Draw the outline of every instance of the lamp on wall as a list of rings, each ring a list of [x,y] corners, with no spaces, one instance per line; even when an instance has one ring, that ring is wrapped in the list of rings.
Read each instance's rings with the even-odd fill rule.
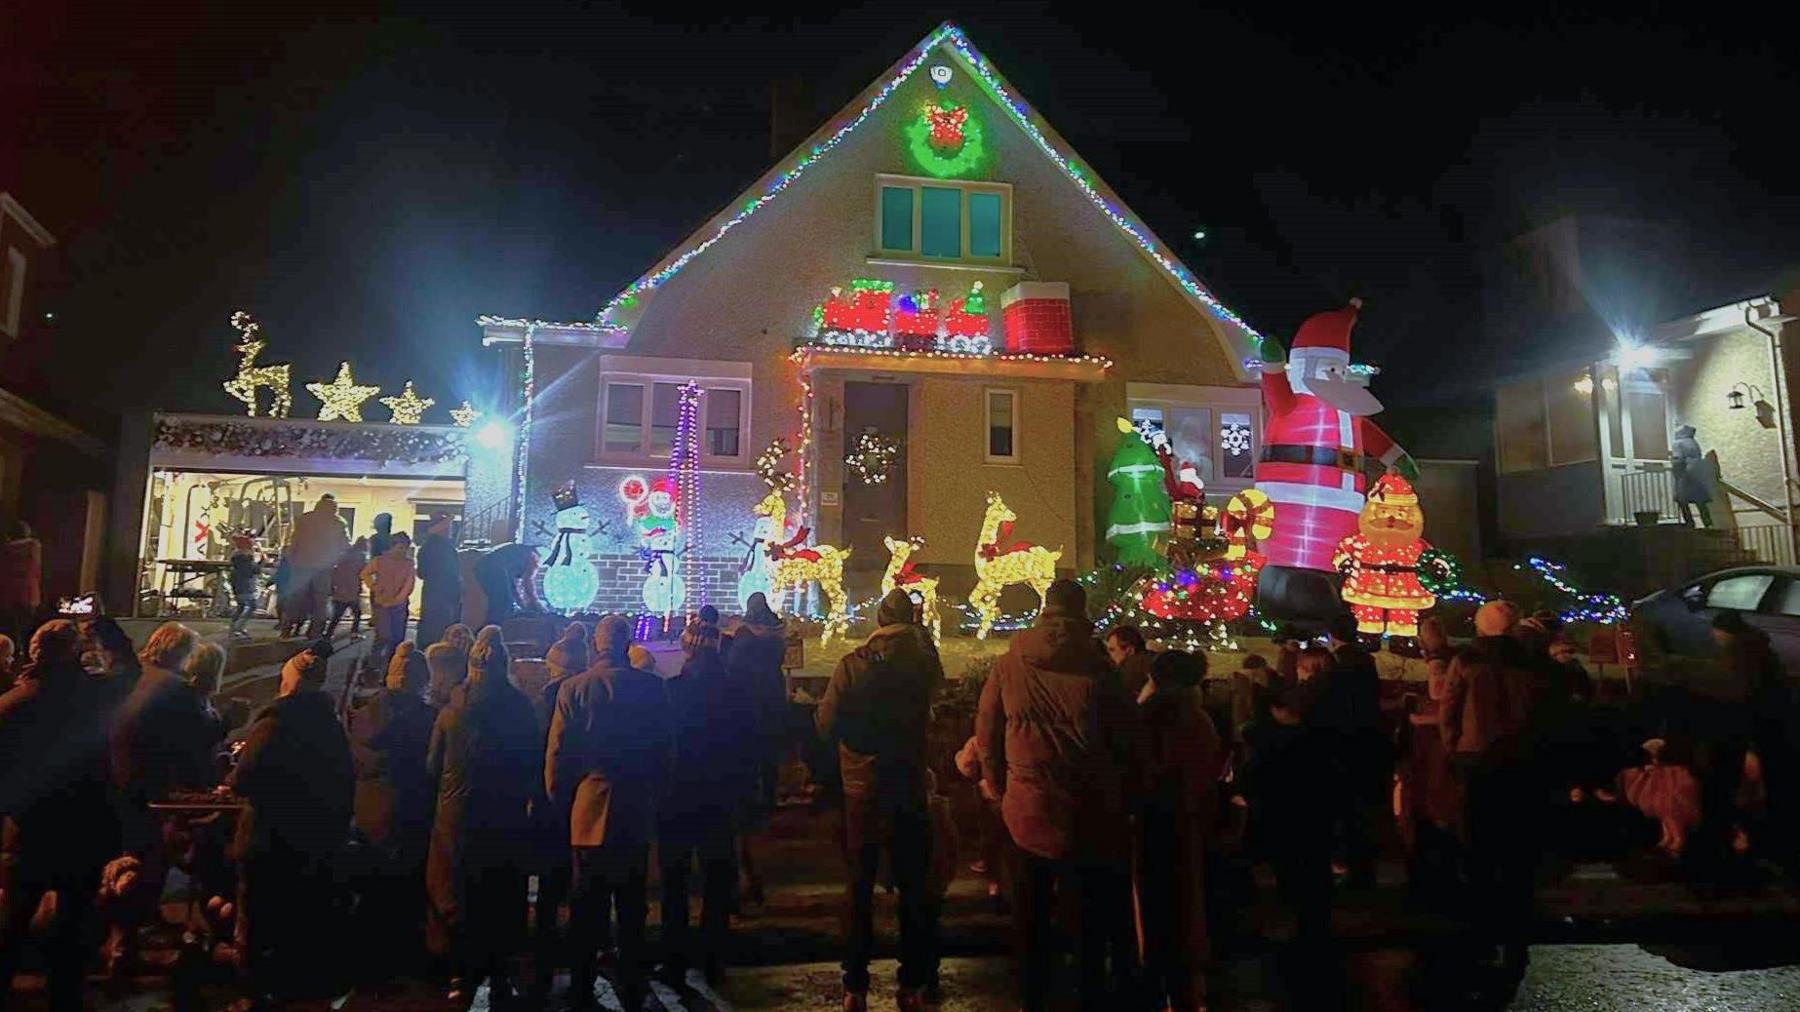
[[[1746,397],[1755,409],[1757,420],[1763,428],[1773,428],[1775,424],[1773,405],[1769,402],[1760,387],[1741,380],[1733,386],[1728,393],[1728,406],[1731,411],[1741,410],[1746,407]]]

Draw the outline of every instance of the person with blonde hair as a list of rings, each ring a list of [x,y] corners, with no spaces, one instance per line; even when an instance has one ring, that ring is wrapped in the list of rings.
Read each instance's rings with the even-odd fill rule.
[[[161,823],[148,809],[149,803],[163,799],[176,789],[215,786],[218,772],[211,762],[210,745],[200,743],[209,723],[205,706],[187,684],[182,672],[201,641],[193,629],[172,620],[157,627],[137,654],[142,669],[126,693],[114,720],[110,746],[113,780],[119,796],[121,831],[126,851],[146,860],[151,878],[160,878]]]
[[[436,713],[423,698],[428,675],[424,654],[410,642],[401,642],[391,657],[383,689],[363,701],[349,716],[348,731],[356,777],[353,805],[353,824],[371,846],[378,868],[367,897],[372,923],[381,934],[410,941],[410,951],[394,954],[404,966],[417,954],[423,907],[422,873],[430,829],[433,785],[425,763]]]
[[[200,642],[198,634],[191,628],[179,622],[169,620],[155,629],[139,651],[139,659],[146,669],[157,668],[170,672],[181,670],[188,657]]]
[[[530,863],[530,808],[542,795],[542,745],[531,704],[509,681],[509,655],[499,626],[484,627],[469,653],[467,681],[451,693],[449,704],[436,716],[427,752],[427,772],[437,783],[437,804],[427,856],[428,938],[434,954],[448,957],[453,967],[450,999],[466,1003],[484,978],[489,979],[496,1007],[510,1002],[510,962],[522,944],[526,913],[526,879]]]
[[[426,648],[424,656],[428,666],[429,680],[426,697],[431,706],[440,708],[448,704],[451,694],[467,677],[468,654],[474,638],[467,625],[456,623],[446,628],[442,639]]]

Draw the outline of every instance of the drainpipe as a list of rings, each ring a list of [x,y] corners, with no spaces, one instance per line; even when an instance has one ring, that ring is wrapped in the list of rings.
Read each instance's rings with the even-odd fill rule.
[[[1783,497],[1782,503],[1787,522],[1791,559],[1800,561],[1800,533],[1794,524],[1791,464],[1786,428],[1791,421],[1785,401],[1785,377],[1782,360],[1781,339],[1779,330],[1769,330],[1759,325],[1752,317],[1752,303],[1745,303],[1743,307],[1745,325],[1768,339],[1772,381],[1775,395],[1777,416],[1777,430],[1781,456]]]

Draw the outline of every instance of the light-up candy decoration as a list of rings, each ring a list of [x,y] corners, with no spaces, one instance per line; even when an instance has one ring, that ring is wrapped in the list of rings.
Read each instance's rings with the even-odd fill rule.
[[[542,570],[544,601],[553,609],[566,614],[587,610],[599,592],[599,573],[593,562],[589,535],[591,523],[590,511],[580,503],[575,486],[571,483],[553,490],[552,497],[556,510],[555,521],[556,533]]]
[[[889,334],[889,317],[894,287],[893,281],[860,278],[852,281],[847,292],[842,286],[833,286],[828,299],[814,308],[814,341],[824,345],[874,348],[891,347],[893,342]]]
[[[642,590],[642,599],[647,610],[654,614],[669,615],[681,610],[686,596],[686,584],[675,563],[680,532],[676,518],[677,504],[677,483],[666,477],[658,477],[651,482],[641,504],[642,513],[634,518],[640,541],[639,554],[644,562],[645,579]]]
[[[916,596],[920,603],[925,623],[932,633],[934,641],[941,641],[941,626],[937,597],[938,579],[916,572],[910,559],[913,553],[925,545],[922,536],[897,540],[891,537],[884,537],[884,543],[890,553],[890,560],[881,580],[881,593],[883,597],[897,588]]]
[[[803,546],[811,531],[802,525],[792,538],[771,544],[767,547],[770,569],[771,592],[779,597],[790,589],[816,582],[828,603],[821,638],[821,646],[828,644],[834,635],[847,635],[850,619],[848,598],[843,585],[843,567],[852,550],[826,545]],[[773,490],[752,510],[756,516],[769,518],[775,530],[784,531],[786,510],[783,494],[777,490]]]
[[[935,346],[938,336],[940,321],[939,291],[935,288],[902,294],[894,301],[893,326],[896,347],[906,350],[930,350]]]
[[[1250,608],[1265,557],[1255,547],[1273,533],[1275,508],[1265,495],[1252,488],[1231,497],[1223,511],[1217,511],[1218,528],[1203,543],[1224,546],[1191,566],[1178,567],[1171,575],[1146,578],[1142,591],[1142,611],[1159,619],[1192,622],[1208,627],[1205,642],[1218,643],[1226,639],[1219,624],[1244,618]]]
[[[944,315],[942,336],[938,338],[936,346],[939,351],[964,354],[991,354],[993,350],[991,339],[987,304],[982,282],[975,281],[966,296],[951,301]]]
[[[1418,572],[1422,555],[1432,547],[1422,538],[1424,519],[1417,495],[1409,482],[1395,473],[1378,478],[1359,517],[1359,533],[1343,538],[1334,556],[1334,563],[1345,576],[1341,596],[1356,618],[1359,633],[1374,636],[1412,637],[1417,634],[1419,612],[1434,606],[1437,598],[1422,584]]]
[[[974,556],[977,583],[968,601],[979,616],[976,638],[985,639],[999,613],[999,598],[1006,586],[1026,584],[1039,595],[1041,610],[1045,593],[1055,578],[1055,565],[1062,553],[1026,542],[1014,542],[1011,537],[1011,530],[1018,517],[997,493],[989,492],[986,509]]]
[[[1417,474],[1409,456],[1369,417],[1381,410],[1381,403],[1348,371],[1350,337],[1360,303],[1355,300],[1342,309],[1316,314],[1301,324],[1288,356],[1274,340],[1264,337],[1261,348],[1265,362],[1261,378],[1267,421],[1262,457],[1255,467],[1256,485],[1281,507],[1282,520],[1265,548],[1269,563],[1261,582],[1261,607],[1264,612],[1282,618],[1323,618],[1340,609],[1331,580],[1333,554],[1342,540],[1356,533],[1367,485],[1362,471],[1365,453],[1408,476]]]

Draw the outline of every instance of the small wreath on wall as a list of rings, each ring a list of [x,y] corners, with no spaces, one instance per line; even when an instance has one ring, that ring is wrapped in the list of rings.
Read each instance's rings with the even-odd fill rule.
[[[899,446],[896,441],[879,433],[865,432],[854,439],[851,451],[845,458],[845,463],[855,477],[865,485],[878,485],[886,482],[898,458]]]

